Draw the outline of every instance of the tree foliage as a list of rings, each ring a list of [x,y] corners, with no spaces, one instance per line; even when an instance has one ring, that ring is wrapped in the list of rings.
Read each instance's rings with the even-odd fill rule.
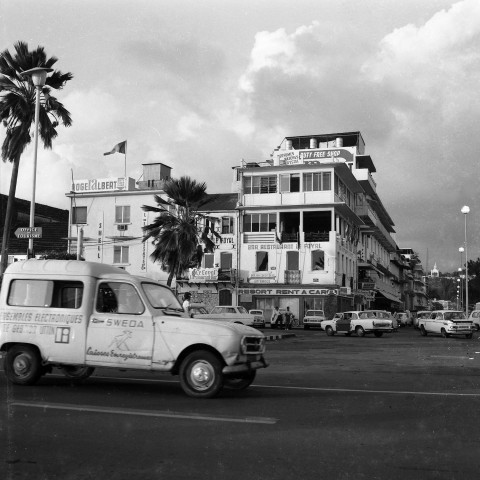
[[[171,179],[165,182],[163,190],[168,197],[168,201],[157,195],[153,195],[157,206],[149,206],[145,205],[141,208],[147,212],[153,212],[157,215],[152,223],[143,227],[143,242],[151,239],[155,249],[150,256],[154,262],[158,262],[163,270],[169,273],[168,285],[171,285],[173,278],[181,276],[185,270],[200,265],[204,250],[200,242],[208,244],[199,230],[197,220],[203,216],[197,212],[199,208],[207,199],[206,184],[197,182],[188,177],[184,176],[179,179]],[[211,249],[211,245],[206,246]]]

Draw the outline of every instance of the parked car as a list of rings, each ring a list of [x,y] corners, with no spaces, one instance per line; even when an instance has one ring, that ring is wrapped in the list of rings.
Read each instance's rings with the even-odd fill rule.
[[[258,328],[265,328],[266,323],[264,315],[264,311],[260,309],[251,309],[250,311],[249,309],[249,313],[257,317],[256,322],[257,324],[258,322]]]
[[[373,333],[376,337],[380,337],[385,333],[390,333],[394,331],[392,319],[384,318],[384,315],[377,315],[377,311],[349,311],[345,312],[340,312],[335,315],[332,320],[327,320],[321,323],[329,337],[338,333],[342,333],[348,336],[355,332],[358,336],[362,337],[369,333]]]
[[[415,329],[419,329],[419,323],[420,319],[430,318],[432,311],[428,310],[426,311],[418,311],[415,316],[413,320],[413,325]]]
[[[464,311],[448,310],[438,310],[436,311],[432,311],[430,317],[419,319],[419,326],[421,334],[425,336],[429,333],[440,334],[444,337],[464,335],[467,338],[472,338],[474,328],[472,320],[468,319]]]
[[[326,320],[326,318],[323,310],[307,310],[303,320],[304,329],[307,330],[311,327],[317,327],[322,329],[321,322]]]
[[[477,331],[480,330],[480,310],[473,310],[470,315],[469,318],[472,322],[474,327]]]
[[[216,306],[208,313],[195,315],[195,318],[205,318],[232,323],[236,323],[259,328],[262,324],[262,319],[258,316],[253,315],[248,312],[244,306]]]

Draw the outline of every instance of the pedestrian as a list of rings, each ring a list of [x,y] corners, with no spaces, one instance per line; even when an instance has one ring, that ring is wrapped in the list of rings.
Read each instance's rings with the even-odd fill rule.
[[[280,314],[279,307],[277,306],[275,306],[271,317],[271,328],[273,328],[277,326],[280,319]]]
[[[182,305],[185,312],[186,313],[188,314],[189,313],[191,304],[190,305],[191,293],[189,292],[185,292],[184,295],[184,300]]]
[[[285,330],[291,329],[291,327],[293,319],[293,315],[290,311],[290,307],[288,305],[286,308],[286,311],[284,315],[285,319]]]

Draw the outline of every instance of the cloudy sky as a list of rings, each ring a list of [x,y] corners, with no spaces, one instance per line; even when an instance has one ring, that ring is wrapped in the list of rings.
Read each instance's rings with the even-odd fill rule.
[[[37,180],[37,201],[61,208],[69,208],[65,194],[70,188],[72,173],[76,179],[123,176],[125,158],[120,154],[102,156],[121,140],[128,140],[127,175],[139,179],[143,163],[158,161],[173,167],[173,176],[188,175],[207,184],[208,193],[231,192],[232,168],[243,160],[264,161],[285,136],[361,131],[376,168],[377,191],[395,223],[397,245],[416,249],[428,270],[436,263],[441,272],[456,271],[460,262],[459,248],[464,243],[464,217],[459,210],[468,204],[468,257],[480,258],[480,199],[479,192],[480,126],[480,2],[476,0],[193,0],[98,0],[64,1],[0,0],[0,47],[3,52],[21,39],[31,47],[44,46],[49,56],[58,56],[57,69],[74,73],[74,78],[57,96],[72,114],[73,127],[62,129],[51,151],[39,149]],[[30,147],[22,157],[17,196],[30,200],[33,151]],[[8,193],[10,166],[0,161],[0,193]],[[5,132],[0,126],[0,143]]]

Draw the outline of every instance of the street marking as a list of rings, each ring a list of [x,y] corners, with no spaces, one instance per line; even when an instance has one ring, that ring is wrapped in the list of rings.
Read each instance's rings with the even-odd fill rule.
[[[361,393],[387,394],[398,395],[415,395],[436,396],[469,397],[480,397],[480,393],[463,393],[441,392],[404,391],[379,390],[359,389],[337,388],[309,387],[282,386],[270,385],[260,385],[256,384],[251,386],[262,388],[268,388],[289,389],[296,390],[319,391],[338,392]]]
[[[242,423],[265,424],[276,424],[279,419],[266,417],[231,417],[216,415],[205,415],[193,413],[185,413],[170,411],[153,411],[133,409],[122,409],[84,405],[75,405],[51,403],[27,402],[10,402],[9,406],[19,406],[48,409],[67,410],[72,411],[102,413],[125,415],[131,415],[151,417],[157,417],[176,418],[194,420],[227,422]]]

